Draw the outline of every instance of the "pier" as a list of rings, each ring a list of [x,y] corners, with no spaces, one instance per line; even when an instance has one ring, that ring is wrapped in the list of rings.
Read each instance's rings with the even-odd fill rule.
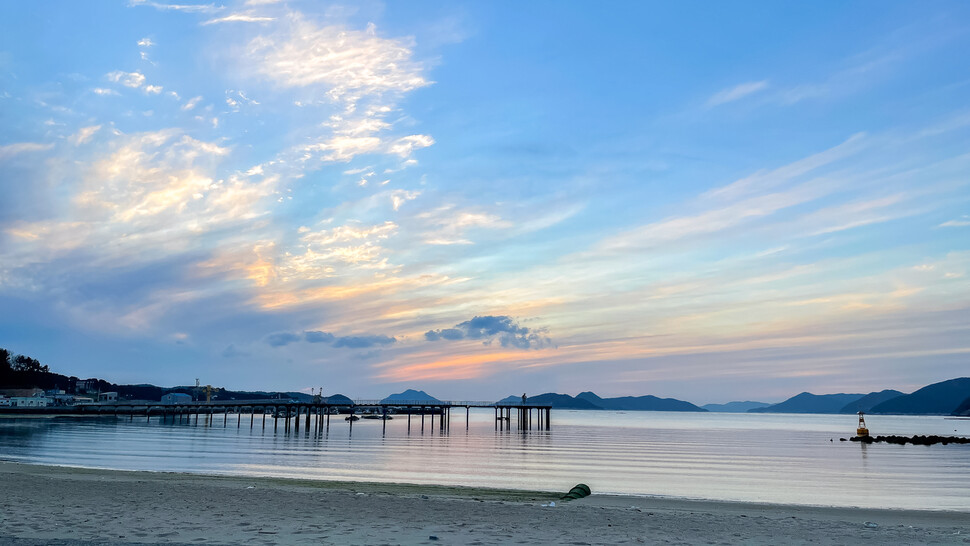
[[[431,433],[450,431],[453,411],[465,409],[465,429],[469,428],[471,408],[489,408],[494,410],[495,431],[551,430],[551,406],[531,404],[501,404],[477,401],[392,401],[362,400],[330,402],[325,399],[309,402],[272,399],[267,400],[217,401],[196,401],[172,404],[150,401],[118,401],[34,408],[3,408],[2,413],[9,415],[105,415],[126,416],[131,420],[142,417],[148,422],[155,418],[165,422],[218,426],[220,415],[223,427],[231,426],[230,416],[235,415],[235,426],[240,429],[245,425],[243,415],[247,416],[249,429],[272,427],[276,431],[319,431],[329,428],[331,417],[344,419],[352,427],[354,422],[361,418],[382,420],[382,425],[386,430],[386,421],[393,416],[400,418],[406,417],[408,434],[414,428],[423,433],[427,427]]]

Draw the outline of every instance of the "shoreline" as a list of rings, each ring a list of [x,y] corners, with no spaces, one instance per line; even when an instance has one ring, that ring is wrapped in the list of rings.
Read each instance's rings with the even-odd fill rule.
[[[9,464],[22,466],[65,470],[72,474],[97,473],[127,475],[135,480],[139,475],[168,477],[183,480],[191,478],[222,480],[263,481],[283,486],[287,485],[334,490],[352,490],[371,489],[391,494],[416,490],[428,493],[459,498],[472,497],[495,497],[504,500],[557,500],[566,491],[551,491],[421,483],[359,480],[332,480],[263,475],[259,476],[228,473],[212,473],[185,471],[155,470],[130,470],[60,464],[49,464],[16,461],[0,457],[0,476],[3,476],[3,465]],[[801,510],[805,509],[821,511],[852,511],[917,515],[938,514],[966,515],[970,524],[970,512],[953,509],[935,509],[845,506],[818,504],[801,504],[764,502],[728,499],[714,499],[698,497],[682,497],[651,494],[604,492],[594,492],[587,500],[600,504],[614,501],[621,504],[636,501],[661,503],[667,506],[679,506],[686,508],[696,504],[715,504],[727,507]]]
[[[563,543],[587,544],[656,543],[694,544],[861,543],[970,543],[970,515],[962,512],[822,507],[597,494],[566,502],[558,500],[563,493],[372,482],[351,482],[159,472],[105,470],[0,461],[0,481],[5,487],[0,502],[0,544],[28,545],[59,541],[69,544],[233,544],[237,543],[392,544],[448,544]]]

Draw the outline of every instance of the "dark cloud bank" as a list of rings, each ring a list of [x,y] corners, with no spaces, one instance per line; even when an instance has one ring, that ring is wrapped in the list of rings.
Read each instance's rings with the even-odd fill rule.
[[[532,329],[518,325],[510,316],[476,316],[470,320],[457,324],[452,328],[432,330],[425,333],[426,340],[431,341],[445,340],[450,341],[466,339],[484,340],[486,346],[497,338],[503,347],[514,347],[524,349],[538,349],[552,344],[550,338],[546,337],[544,329]]]
[[[303,341],[310,343],[321,343],[330,344],[336,348],[362,349],[385,346],[395,343],[397,338],[382,335],[350,336],[337,337],[333,333],[318,331],[305,331],[302,335],[286,332],[271,334],[266,339],[267,343],[274,347],[280,347],[293,343]]]

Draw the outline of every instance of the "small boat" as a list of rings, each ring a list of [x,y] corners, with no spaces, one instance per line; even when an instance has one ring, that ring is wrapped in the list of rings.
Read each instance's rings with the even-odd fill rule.
[[[355,415],[351,415],[347,417],[346,416],[345,421],[357,421],[361,418],[359,416]]]
[[[377,420],[383,419],[384,420],[389,420],[393,419],[390,415],[374,414],[368,414],[363,416],[364,419]]]

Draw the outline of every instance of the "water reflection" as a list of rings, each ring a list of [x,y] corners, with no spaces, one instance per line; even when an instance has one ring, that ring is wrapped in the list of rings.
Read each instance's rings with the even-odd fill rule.
[[[410,425],[403,414],[392,420],[344,421],[343,416],[332,416],[331,422],[312,420],[308,433],[302,419],[300,430],[249,414],[212,420],[190,416],[165,421],[106,417],[55,419],[0,419],[0,458],[27,462],[113,468],[272,476],[320,479],[407,482],[565,491],[576,483],[588,483],[594,491],[771,502],[970,510],[970,501],[962,484],[970,483],[970,445],[902,446],[829,441],[854,431],[853,416],[818,416],[554,411],[551,430],[496,430],[492,410],[470,411],[467,428],[462,415],[442,432],[438,418],[432,427],[426,415],[423,433],[419,415],[413,415]],[[946,421],[935,417],[877,417],[869,425],[881,434],[952,434],[969,433],[970,423]]]

